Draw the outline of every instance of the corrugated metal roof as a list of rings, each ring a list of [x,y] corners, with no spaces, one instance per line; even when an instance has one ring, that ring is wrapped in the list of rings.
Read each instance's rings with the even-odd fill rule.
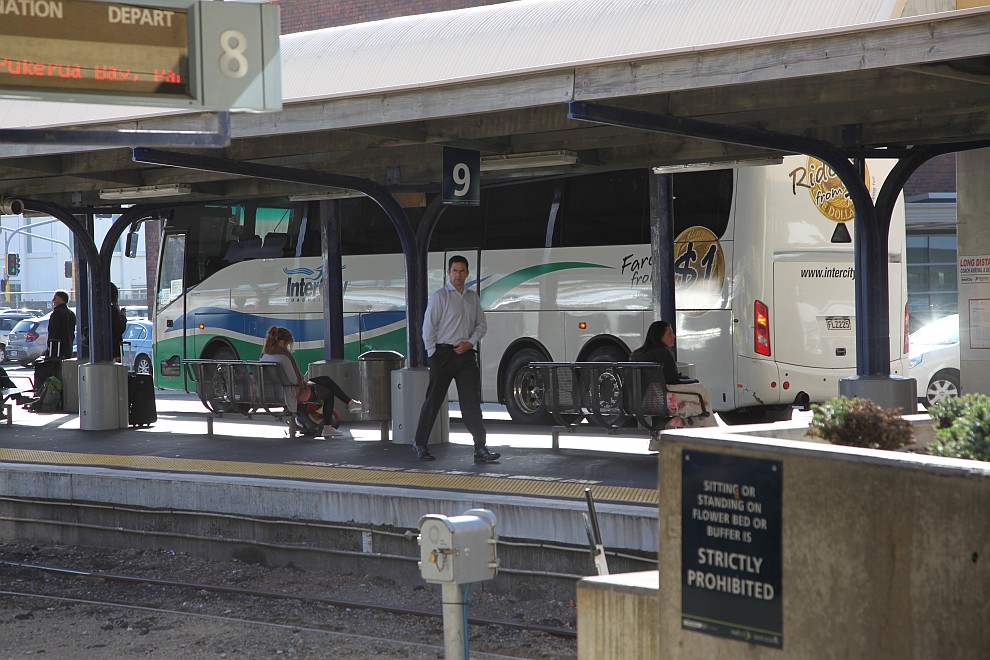
[[[520,0],[496,5],[413,16],[287,35],[281,39],[284,102],[338,97],[502,76],[661,53],[875,22],[895,18],[896,0],[824,0],[813,5],[789,0]]]
[[[634,58],[687,49],[693,49],[870,23],[894,18],[901,4],[896,0],[823,0],[812,5],[792,0],[518,0],[502,4],[412,16],[286,35],[281,38],[283,97],[285,103],[334,98],[437,85]],[[0,100],[0,126],[7,128],[44,127],[93,123],[172,114],[178,111],[119,106]]]

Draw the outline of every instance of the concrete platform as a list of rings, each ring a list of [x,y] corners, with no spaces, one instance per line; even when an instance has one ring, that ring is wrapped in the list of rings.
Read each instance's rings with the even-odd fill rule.
[[[206,411],[193,395],[158,391],[158,422],[149,428],[100,431],[81,431],[77,414],[34,414],[15,407],[13,424],[0,427],[0,497],[57,502],[85,502],[163,510],[382,526],[416,530],[420,517],[428,512],[455,515],[480,506],[496,512],[500,537],[580,546],[587,543],[585,488],[591,488],[606,547],[653,554],[657,548],[657,460],[645,436],[563,435],[560,449],[552,449],[550,427],[522,428],[509,422],[496,410],[485,411],[491,449],[503,453],[498,464],[474,464],[470,437],[461,426],[456,411],[452,412],[451,443],[432,449],[438,460],[431,462],[416,461],[409,446],[382,442],[378,422],[344,425],[345,438],[287,438],[286,427],[263,415],[249,421],[239,416],[215,421],[214,436],[207,436]]]

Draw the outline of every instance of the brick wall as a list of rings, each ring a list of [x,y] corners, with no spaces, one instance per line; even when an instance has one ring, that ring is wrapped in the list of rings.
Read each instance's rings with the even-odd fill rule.
[[[282,30],[282,34],[286,34],[329,27],[380,20],[408,15],[412,15],[502,3],[510,0],[275,0],[280,7]]]
[[[934,158],[926,163],[915,172],[905,186],[904,191],[905,197],[932,192],[956,192],[956,158],[955,154],[950,153]]]

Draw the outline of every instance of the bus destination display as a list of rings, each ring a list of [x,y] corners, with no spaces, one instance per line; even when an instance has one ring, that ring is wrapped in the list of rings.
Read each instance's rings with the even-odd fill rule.
[[[72,0],[0,0],[0,87],[9,91],[23,90],[28,94],[39,91],[127,96],[155,96],[174,99],[191,98],[189,45],[190,37],[188,10],[181,7],[157,7]]]

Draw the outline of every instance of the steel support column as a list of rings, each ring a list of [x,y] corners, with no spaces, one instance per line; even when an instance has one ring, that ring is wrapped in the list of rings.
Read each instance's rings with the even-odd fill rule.
[[[328,273],[338,273],[337,278],[325,277],[323,285],[323,296],[326,313],[324,317],[324,347],[326,360],[344,360],[344,339],[343,318],[344,314],[342,276],[342,253],[340,239],[340,200],[324,200],[319,202],[319,216],[321,220],[321,254]],[[341,319],[335,324],[332,319]]]
[[[672,186],[673,180],[671,174],[659,174],[651,173],[649,177],[650,201],[651,254],[654,259],[651,269],[651,278],[654,303],[658,303],[658,314],[654,313],[654,320],[667,320],[676,329],[676,298],[673,273],[674,255],[673,194]]]
[[[25,199],[24,203],[26,209],[43,213],[59,220],[68,227],[74,236],[76,246],[84,256],[89,268],[89,298],[93,313],[89,321],[91,358],[93,362],[109,362],[113,360],[110,318],[110,305],[109,272],[108,267],[104,267],[103,259],[87,229],[79,220],[66,209],[40,201]]]

